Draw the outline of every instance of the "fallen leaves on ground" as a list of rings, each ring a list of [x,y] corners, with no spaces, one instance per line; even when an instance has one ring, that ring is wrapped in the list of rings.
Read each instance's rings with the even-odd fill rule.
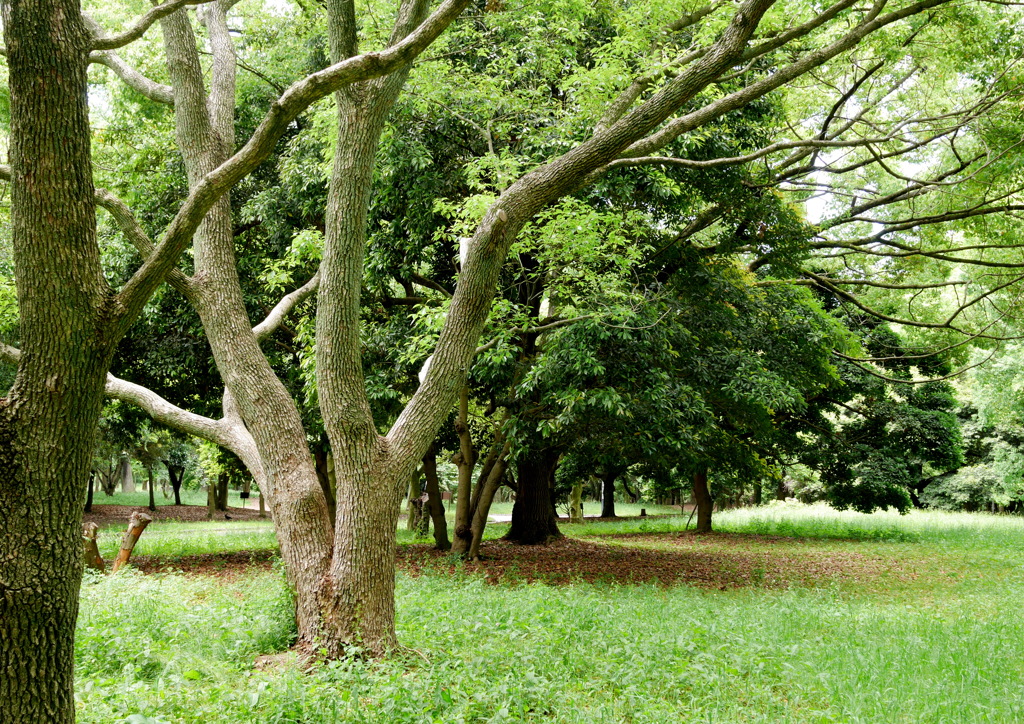
[[[414,575],[427,572],[476,573],[493,583],[542,581],[551,584],[582,582],[685,584],[722,590],[749,586],[782,587],[793,585],[819,585],[833,581],[870,579],[883,575],[901,577],[914,575],[889,558],[855,550],[856,544],[847,544],[849,550],[836,550],[835,543],[827,547],[807,545],[802,550],[798,540],[765,536],[719,534],[704,536],[671,533],[615,536],[598,539],[563,538],[545,545],[523,546],[504,541],[489,541],[483,546],[481,562],[463,562],[425,545],[399,546],[398,566]]]
[[[685,585],[722,590],[749,587],[777,588],[781,587],[826,585],[835,582],[872,580],[883,576],[903,580],[916,578],[917,572],[893,558],[864,552],[856,542],[809,542],[798,539],[757,535],[717,534],[704,536],[671,533],[618,535],[592,539],[563,538],[544,545],[526,546],[502,540],[487,541],[482,549],[483,561],[465,562],[425,544],[398,546],[397,566],[409,574],[479,575],[489,583],[525,583],[541,581],[553,585],[587,582],[591,583]],[[131,563],[145,573],[180,571],[190,574],[233,578],[251,571],[268,570],[277,552],[266,550],[175,557],[137,556]]]

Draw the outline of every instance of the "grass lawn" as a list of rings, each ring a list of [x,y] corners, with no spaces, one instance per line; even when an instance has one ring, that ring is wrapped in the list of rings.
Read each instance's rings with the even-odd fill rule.
[[[727,534],[707,537],[679,536],[685,517],[567,526],[566,556],[583,549],[621,558],[632,566],[658,560],[647,583],[627,585],[563,576],[559,584],[527,581],[531,556],[493,557],[490,566],[512,565],[497,585],[488,584],[481,568],[445,560],[398,575],[398,629],[406,650],[390,661],[367,662],[354,658],[301,671],[288,649],[293,629],[288,591],[278,566],[235,575],[140,574],[88,578],[83,586],[77,657],[79,721],[187,722],[1009,722],[1024,721],[1024,618],[1018,611],[1024,590],[1024,519],[973,514],[845,515],[824,508],[786,505],[721,513],[715,525]],[[698,579],[658,583],[667,563],[677,559],[720,572],[728,586]],[[168,557],[199,536],[195,524],[175,528],[165,523],[146,532],[137,550],[162,529]],[[273,538],[254,524],[230,524],[240,538],[271,547]],[[190,550],[208,550],[231,539],[212,537]],[[583,561],[564,560],[565,568],[583,571]],[[552,546],[548,561],[560,558]]]

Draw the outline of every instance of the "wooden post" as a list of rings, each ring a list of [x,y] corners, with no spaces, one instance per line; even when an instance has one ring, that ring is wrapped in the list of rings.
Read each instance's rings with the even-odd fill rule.
[[[113,565],[112,573],[116,573],[120,568],[127,564],[131,555],[133,549],[141,535],[153,518],[147,514],[135,512],[132,512],[130,519],[128,529],[124,537],[116,559]]]
[[[101,572],[105,572],[105,564],[99,552],[97,543],[98,531],[98,525],[93,522],[83,523],[83,537],[84,557],[85,565],[90,568],[95,569]]]

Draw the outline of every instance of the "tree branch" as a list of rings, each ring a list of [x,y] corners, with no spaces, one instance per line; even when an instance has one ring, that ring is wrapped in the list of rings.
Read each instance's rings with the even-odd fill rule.
[[[90,56],[90,62],[104,65],[114,72],[125,84],[145,97],[156,102],[170,105],[174,104],[173,91],[170,86],[153,81],[129,65],[115,53],[108,51],[94,51]]]
[[[282,298],[268,314],[265,319],[253,328],[253,333],[258,341],[262,341],[268,337],[281,326],[287,316],[297,305],[316,291],[319,286],[321,275],[319,269],[314,276],[305,284]]]
[[[103,35],[97,32],[92,44],[93,50],[113,50],[124,46],[142,37],[145,33],[155,22],[185,6],[205,4],[216,0],[170,0],[162,4],[155,6],[129,26],[126,30],[114,35]]]
[[[381,52],[365,54],[344,60],[293,84],[271,107],[264,119],[246,145],[218,168],[207,174],[195,187],[169,226],[156,250],[122,289],[117,299],[119,309],[115,322],[124,330],[133,322],[152,293],[173,267],[208,211],[238,181],[252,171],[269,156],[277,142],[295,118],[313,103],[347,85],[390,73],[407,65],[432,43],[465,8],[471,0],[445,0],[438,9],[413,32],[400,42]]]

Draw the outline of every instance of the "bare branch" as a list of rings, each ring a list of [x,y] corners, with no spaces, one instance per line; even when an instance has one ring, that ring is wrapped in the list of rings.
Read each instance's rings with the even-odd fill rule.
[[[834,350],[832,354],[848,361],[862,371],[872,376],[888,382],[907,385],[916,385],[925,384],[947,380],[957,377],[972,369],[976,368],[990,361],[995,355],[997,350],[993,350],[985,359],[977,363],[962,368],[952,373],[941,377],[917,380],[906,380],[892,377],[880,374],[863,365],[858,363],[855,359],[842,354]]]
[[[90,62],[101,64],[109,68],[128,86],[147,98],[155,102],[172,105],[174,101],[172,88],[168,85],[162,84],[150,79],[129,65],[115,53],[108,51],[94,51],[90,56]]]
[[[526,334],[537,334],[573,324],[597,316],[593,314],[589,314],[568,319],[558,320],[532,327],[519,327],[509,330],[513,333]],[[478,354],[492,348],[505,338],[503,337],[496,337],[485,344],[477,347],[474,354]]]
[[[268,314],[265,319],[253,328],[253,333],[258,341],[262,341],[268,337],[281,326],[289,313],[300,303],[316,291],[319,286],[321,275],[319,269],[314,276],[305,284],[282,298]]]
[[[133,23],[125,30],[115,35],[102,35],[97,33],[92,46],[94,50],[113,50],[124,46],[142,37],[145,33],[155,22],[185,6],[205,4],[216,0],[168,0],[168,2],[155,6],[144,15]]]

